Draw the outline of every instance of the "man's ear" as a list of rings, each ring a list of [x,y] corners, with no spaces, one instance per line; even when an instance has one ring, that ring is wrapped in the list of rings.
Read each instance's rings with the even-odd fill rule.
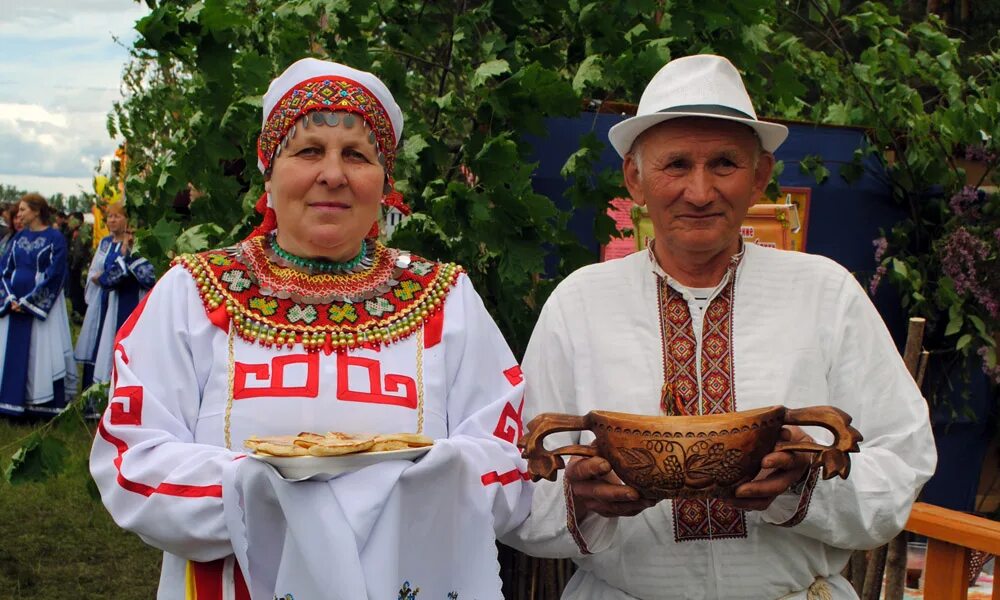
[[[624,183],[632,200],[639,206],[645,206],[645,200],[640,183],[641,183],[641,178],[638,161],[639,159],[634,152],[630,152],[625,155],[623,163],[623,175]]]
[[[754,190],[756,193],[755,198],[763,194],[771,178],[775,163],[775,158],[773,154],[769,152],[762,152],[758,158],[756,169],[754,176]]]

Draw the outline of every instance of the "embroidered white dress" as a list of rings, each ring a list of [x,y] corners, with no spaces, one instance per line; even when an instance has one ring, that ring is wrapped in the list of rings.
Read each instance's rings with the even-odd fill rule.
[[[162,278],[121,329],[116,345],[112,395],[92,450],[91,470],[114,520],[165,552],[158,598],[164,600],[196,598],[307,598],[342,599],[406,597],[402,590],[421,588],[420,598],[500,598],[500,583],[494,538],[520,524],[529,509],[531,489],[516,445],[523,402],[520,368],[466,276],[452,267],[415,259],[359,302],[300,303],[266,293],[259,285],[263,277],[238,250],[187,257]],[[245,457],[242,441],[253,435],[295,434],[301,431],[422,432],[438,441],[419,462],[387,461],[326,482],[281,480],[267,465]],[[440,303],[408,332],[396,329],[398,340],[385,345],[330,346],[340,337],[324,335],[318,323],[387,323],[374,318],[432,306],[436,295]],[[245,340],[269,324],[301,328],[292,343],[253,344]]]
[[[101,240],[89,267],[85,292],[87,308],[75,349],[75,359],[86,365],[83,383],[84,389],[94,382],[105,382],[110,379],[115,335],[118,329],[156,281],[155,270],[146,259],[133,253],[127,256],[121,255],[121,242],[115,242],[110,234]]]
[[[0,258],[0,414],[50,416],[60,413],[76,393],[77,376],[66,304],[62,290],[66,272],[66,246],[62,234],[54,228],[48,227],[39,231],[22,230],[12,238],[6,252]],[[21,308],[20,312],[12,310],[15,303]]]
[[[810,478],[801,495],[783,494],[764,512],[725,511],[725,506],[693,502],[678,511],[678,502],[664,501],[632,518],[608,519],[591,514],[579,525],[567,517],[562,478],[558,483],[540,482],[536,488],[531,516],[508,542],[537,555],[572,557],[579,567],[563,597],[574,600],[659,599],[806,599],[808,587],[825,588],[833,600],[857,597],[840,574],[853,549],[872,548],[890,539],[903,527],[916,494],[935,469],[936,455],[925,402],[910,378],[879,315],[851,274],[827,258],[748,245],[735,273],[734,288],[726,288],[733,270],[714,292],[702,328],[695,328],[690,375],[695,380],[690,413],[711,412],[716,400],[740,411],[772,405],[799,407],[830,404],[849,412],[864,438],[847,480]],[[583,268],[566,279],[546,302],[523,361],[527,387],[526,421],[543,411],[583,414],[595,409],[661,415],[661,388],[664,382],[664,343],[660,326],[660,310],[697,312],[695,297],[668,278],[670,304],[663,306],[662,271],[645,251],[624,258]],[[592,442],[591,433],[551,435],[545,446]],[[809,427],[806,431],[825,444],[833,437],[824,430]],[[730,348],[720,363],[710,356],[715,347]],[[706,385],[715,368],[724,385]]]

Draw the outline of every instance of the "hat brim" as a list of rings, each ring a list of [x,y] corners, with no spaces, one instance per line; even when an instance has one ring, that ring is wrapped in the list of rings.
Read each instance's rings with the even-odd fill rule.
[[[768,152],[774,152],[788,136],[788,128],[781,124],[759,121],[753,119],[695,112],[662,112],[632,117],[611,127],[608,134],[609,140],[616,151],[622,158],[630,151],[635,140],[639,135],[651,127],[665,121],[687,117],[710,118],[736,122],[749,126],[756,132],[764,149]]]

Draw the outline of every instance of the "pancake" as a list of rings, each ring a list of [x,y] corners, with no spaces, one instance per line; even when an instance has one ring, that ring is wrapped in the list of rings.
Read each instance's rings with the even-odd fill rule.
[[[293,436],[295,445],[307,449],[315,444],[319,443],[325,439],[323,435],[310,432],[300,432],[297,436]]]
[[[258,454],[277,456],[303,456],[308,455],[307,450],[295,444],[297,436],[290,435],[286,436],[268,436],[260,438],[256,437],[251,437],[244,441],[244,446]]]
[[[331,432],[324,436],[322,440],[311,446],[307,450],[308,454],[315,456],[337,456],[362,452],[369,450],[375,444],[375,439],[372,435],[356,434],[346,434]]]
[[[406,442],[398,440],[387,440],[379,441],[377,438],[375,442],[368,452],[379,452],[401,450],[410,448],[409,447]]]
[[[430,446],[434,441],[426,435],[411,433],[398,433],[373,435],[332,432],[321,434],[310,432],[301,432],[296,435],[265,436],[261,437],[253,436],[244,441],[244,446],[258,454],[284,457],[297,456],[338,456],[366,452],[382,452]]]
[[[392,434],[378,434],[375,438],[376,444],[392,442],[399,442],[405,444],[405,447],[423,447],[433,445],[433,439],[423,434],[409,433],[394,433]]]

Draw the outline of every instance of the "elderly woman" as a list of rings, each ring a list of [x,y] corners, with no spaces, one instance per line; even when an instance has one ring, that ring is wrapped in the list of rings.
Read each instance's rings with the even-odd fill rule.
[[[521,431],[522,386],[519,366],[461,268],[383,246],[375,235],[381,200],[393,191],[391,176],[404,121],[387,87],[373,75],[334,63],[304,58],[273,81],[265,96],[257,156],[265,177],[264,222],[249,238],[232,247],[179,258],[123,326],[116,339],[111,398],[93,447],[90,468],[115,521],[165,552],[158,598],[220,597],[349,599],[410,597],[487,599],[501,597],[494,539],[525,519],[531,493],[515,443]],[[350,471],[328,481],[285,481],[265,463],[244,457],[244,440],[250,437],[305,432],[421,433],[436,441],[420,461],[386,460],[352,471],[340,457],[320,459],[326,471]]]
[[[76,359],[84,364],[83,385],[84,390],[94,382],[107,382],[110,378],[115,335],[141,299],[156,281],[155,270],[147,260],[133,252],[131,233],[128,228],[128,217],[123,203],[116,203],[108,206],[105,211],[105,218],[110,234],[100,241],[89,268],[85,293],[87,310],[76,346]]]
[[[0,342],[2,349],[0,364],[0,413],[9,415],[50,416],[61,412],[76,390],[76,366],[73,357],[67,310],[62,291],[66,273],[66,246],[62,234],[50,225],[50,209],[44,198],[35,192],[19,199],[16,221],[21,227],[10,241],[0,263],[0,283],[2,290],[0,301]]]

